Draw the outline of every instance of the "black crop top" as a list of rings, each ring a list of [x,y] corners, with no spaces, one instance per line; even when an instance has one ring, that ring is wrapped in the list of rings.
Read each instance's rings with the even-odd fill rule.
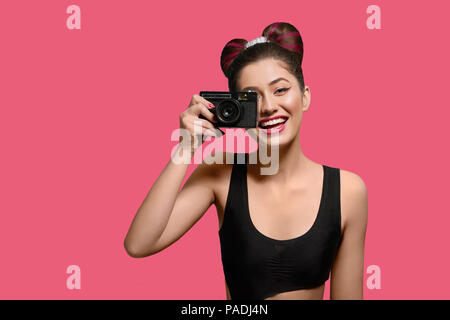
[[[312,227],[304,234],[295,238],[284,240],[279,240],[268,237],[258,231],[251,220],[248,206],[247,169],[248,155],[244,153],[241,159],[237,164],[237,154],[235,154],[222,226],[219,231],[222,264],[231,299],[247,299],[262,300],[282,292],[318,287],[329,279],[329,275],[341,241],[340,182],[340,169],[322,165],[324,171],[322,193],[319,210]]]

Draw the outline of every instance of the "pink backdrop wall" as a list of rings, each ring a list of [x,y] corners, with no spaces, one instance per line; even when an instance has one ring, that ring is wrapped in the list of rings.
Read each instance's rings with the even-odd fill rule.
[[[0,299],[225,299],[224,279],[220,256],[216,209],[212,206],[202,219],[177,242],[157,255],[142,259],[132,259],[124,250],[123,241],[133,216],[153,183],[169,159],[173,145],[169,135],[179,126],[178,115],[186,108],[192,95],[202,90],[227,90],[227,82],[220,69],[219,58],[224,44],[235,36],[250,39],[260,36],[266,25],[276,21],[290,22],[301,31],[305,48],[303,67],[306,85],[310,85],[312,96],[310,109],[305,113],[301,129],[303,152],[314,161],[355,172],[366,181],[369,197],[369,217],[366,242],[365,267],[376,265],[381,268],[381,289],[364,289],[365,299],[448,299],[450,261],[447,252],[449,237],[448,181],[449,89],[448,1],[280,1],[181,1],[17,1],[0,1],[0,148],[0,240],[1,246]],[[81,267],[81,290],[66,289],[66,268],[73,264]],[[81,7],[81,30],[68,30],[66,9],[71,3]],[[373,3],[381,8],[381,30],[368,30],[366,8]],[[191,164],[187,178],[196,166]],[[329,297],[327,284],[325,298]]]

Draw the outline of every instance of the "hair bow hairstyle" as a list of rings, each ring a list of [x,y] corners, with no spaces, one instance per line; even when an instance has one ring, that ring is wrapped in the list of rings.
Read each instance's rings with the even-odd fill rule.
[[[231,39],[225,46],[222,51],[220,63],[222,70],[229,81],[229,87],[230,91],[236,91],[236,81],[240,70],[247,65],[258,60],[266,58],[274,58],[285,62],[288,70],[296,77],[303,93],[304,87],[303,75],[301,67],[303,59],[303,42],[299,31],[291,24],[284,22],[275,22],[266,27],[262,34],[269,42],[257,43],[247,48],[245,47],[249,40],[243,39]]]

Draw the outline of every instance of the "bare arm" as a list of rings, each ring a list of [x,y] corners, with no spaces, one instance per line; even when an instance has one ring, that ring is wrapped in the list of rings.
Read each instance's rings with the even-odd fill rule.
[[[212,189],[212,183],[211,166],[204,163],[200,164],[186,182],[181,191],[179,190],[188,168],[190,161],[182,161],[179,165],[170,159],[160,175],[155,182],[135,215],[124,241],[124,248],[130,256],[137,258],[149,256],[162,250],[177,240],[193,226],[202,216],[214,201],[214,193]],[[209,102],[198,95],[194,95],[188,107],[180,116],[180,128],[188,132],[192,139],[178,145],[178,150],[191,159],[198,146],[191,142],[195,133],[194,126],[200,123],[202,127],[201,133],[207,134],[208,129],[215,129],[212,123],[206,120],[214,121],[214,116],[208,109]],[[200,114],[204,116],[205,120],[198,119]]]
[[[341,212],[346,218],[346,222],[344,228],[342,241],[335,261],[332,269],[330,287],[330,299],[343,299],[347,300],[354,299],[363,299],[364,252],[365,237],[367,224],[368,206],[367,190],[364,181],[356,174],[341,169]]]
[[[136,258],[149,256],[162,250],[176,241],[192,227],[203,215],[214,201],[214,194],[211,187],[213,177],[209,172],[211,166],[204,164],[199,165],[188,179],[180,192],[178,192],[187,170],[188,164],[179,164],[169,161],[159,177],[153,185],[134,218],[128,232],[124,242],[125,249],[129,255]]]

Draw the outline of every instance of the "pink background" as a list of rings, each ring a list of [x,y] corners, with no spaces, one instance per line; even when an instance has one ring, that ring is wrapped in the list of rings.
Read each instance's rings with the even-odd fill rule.
[[[301,131],[303,152],[314,161],[358,173],[366,183],[369,196],[369,218],[366,241],[365,268],[377,264],[381,269],[381,290],[364,289],[365,299],[448,299],[450,261],[447,252],[449,237],[448,181],[449,89],[448,1],[260,1],[81,1],[11,1],[0,2],[0,128],[1,138],[0,195],[0,240],[2,251],[0,270],[0,299],[226,299],[220,254],[216,211],[213,205],[200,221],[177,242],[157,255],[141,259],[129,258],[123,247],[123,241],[132,219],[149,189],[168,161],[173,145],[169,135],[179,126],[178,116],[187,106],[192,95],[202,90],[229,90],[219,64],[220,53],[225,43],[235,37],[251,39],[258,37],[267,25],[276,21],[290,22],[301,31],[305,48],[303,67],[306,85],[311,87],[312,103],[303,120]],[[381,31],[366,28],[366,8],[373,3],[381,7]],[[81,7],[81,30],[67,30],[66,9],[71,3]],[[66,269],[71,263],[81,267],[81,290],[67,290]],[[191,164],[186,179],[196,166]],[[329,296],[327,283],[325,298]]]

